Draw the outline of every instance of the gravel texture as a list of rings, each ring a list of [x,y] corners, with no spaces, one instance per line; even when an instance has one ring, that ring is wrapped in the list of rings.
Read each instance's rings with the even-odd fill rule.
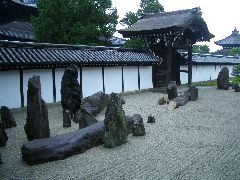
[[[199,99],[193,102],[189,102],[184,106],[171,111],[167,109],[167,105],[158,106],[158,100],[162,97],[168,97],[164,94],[149,92],[144,92],[137,94],[123,95],[126,102],[124,106],[126,115],[132,115],[136,113],[140,113],[144,120],[146,131],[146,135],[142,137],[133,137],[130,135],[127,143],[113,149],[108,149],[101,146],[93,148],[82,154],[72,156],[64,160],[32,166],[27,165],[22,161],[20,148],[27,140],[23,128],[25,123],[26,113],[24,110],[13,113],[17,123],[17,127],[5,130],[9,137],[6,147],[0,148],[0,153],[2,154],[3,164],[0,164],[0,179],[155,179],[214,179],[218,180],[225,179],[240,179],[240,94],[229,90],[219,90],[214,87],[201,87],[199,90]],[[73,131],[78,129],[78,125],[73,122],[71,128],[62,128],[62,113],[59,105],[49,106],[49,119],[51,132],[51,136],[67,132]],[[148,115],[153,115],[156,119],[156,123],[150,124],[146,123]],[[101,113],[98,118],[103,119],[104,113]]]

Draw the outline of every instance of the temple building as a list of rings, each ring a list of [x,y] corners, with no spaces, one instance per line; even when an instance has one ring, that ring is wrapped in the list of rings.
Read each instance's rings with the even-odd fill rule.
[[[223,49],[239,48],[240,46],[240,36],[239,32],[236,28],[235,26],[235,28],[232,32],[232,34],[225,38],[221,40],[215,42],[215,44],[223,47]]]
[[[126,38],[134,38],[139,37],[143,38],[148,45],[149,49],[155,53],[155,54],[163,59],[161,65],[153,67],[154,87],[159,87],[167,85],[171,81],[177,81],[178,84],[180,84],[180,72],[188,73],[188,84],[192,84],[192,45],[197,42],[206,41],[210,41],[210,39],[214,37],[209,31],[206,23],[201,16],[202,14],[199,8],[190,9],[168,12],[160,13],[148,15],[139,20],[129,28],[123,29],[118,31]],[[177,51],[179,49],[184,49],[188,51],[188,70],[180,70],[180,57]]]

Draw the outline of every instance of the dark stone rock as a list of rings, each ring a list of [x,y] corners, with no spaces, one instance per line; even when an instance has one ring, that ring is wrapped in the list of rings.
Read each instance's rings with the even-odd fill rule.
[[[155,123],[156,121],[155,122],[155,117],[150,115],[149,114],[147,123]]]
[[[177,88],[176,81],[171,81],[168,86],[167,89],[168,99],[170,100],[176,97],[177,97]]]
[[[81,88],[78,81],[78,69],[76,65],[69,65],[71,66],[66,69],[65,68],[64,74],[62,78],[61,85],[61,104],[63,109],[63,113],[65,113],[67,109],[68,110],[70,111],[71,119],[72,119],[76,112],[80,109],[82,93],[81,95]],[[69,125],[68,118],[68,116],[63,114],[63,117],[67,117],[66,122],[62,124],[64,124]],[[66,126],[64,127],[68,127],[70,126]]]
[[[14,118],[12,113],[9,108],[5,106],[1,106],[1,117],[2,125],[4,129],[14,127],[18,126],[17,125]]]
[[[190,85],[188,90],[190,94],[189,100],[194,101],[198,99],[198,88],[194,86]]]
[[[172,109],[170,110],[178,108],[179,106],[183,106],[189,101],[190,97],[190,93],[188,90],[186,91],[181,95],[171,100],[169,104],[168,109]]]
[[[28,164],[32,165],[41,163],[54,161],[56,160],[65,159],[65,158],[73,155],[82,153],[93,147],[97,146],[103,143],[102,139],[104,132],[104,122],[102,121],[77,131],[65,134],[59,135],[55,137],[42,139],[37,139],[30,141],[23,145],[21,149],[22,155],[22,159]]]
[[[8,137],[3,127],[1,121],[0,124],[0,147],[2,147],[6,146],[6,143],[8,139]]]
[[[28,83],[27,98],[27,114],[26,123],[24,127],[28,140],[38,139],[43,138],[48,138],[50,137],[50,133],[48,117],[48,112],[46,104],[42,98],[41,97],[41,90],[40,77],[38,76],[33,76],[33,77],[29,79]]]
[[[72,119],[70,110],[63,110],[63,127],[71,127],[71,119]]]
[[[111,99],[106,111],[104,123],[105,123],[104,142],[104,146],[110,148],[120,145],[127,142],[127,134],[128,136],[127,129],[125,113],[122,108],[122,102],[120,96],[114,93],[111,94]]]
[[[2,164],[3,163],[1,153],[0,156],[0,164]]]
[[[74,120],[74,122],[79,123],[79,129],[81,129],[91,125],[98,122],[96,118],[90,113],[88,112],[84,109],[80,109],[75,115]]]
[[[159,99],[158,104],[160,105],[164,105],[166,103],[166,99],[165,101],[164,97],[163,97]]]
[[[218,89],[222,89],[227,90],[229,89],[229,84],[230,86],[229,81],[229,71],[227,67],[223,67],[219,73],[218,75],[217,82]]]
[[[131,134],[132,132],[132,127],[134,123],[134,121],[132,117],[130,116],[126,116],[126,118],[127,130],[128,134]]]
[[[81,108],[84,109],[95,116],[96,115],[101,112],[104,108],[106,108],[109,102],[109,100],[110,100],[108,95],[102,92],[98,92],[94,94],[85,98],[84,98],[82,103]]]
[[[132,118],[134,122],[132,126],[132,130],[133,136],[141,136],[145,135],[145,128],[143,123],[143,119],[140,114],[134,114],[132,117]]]
[[[240,92],[240,87],[237,83],[234,88],[235,90],[235,92]]]

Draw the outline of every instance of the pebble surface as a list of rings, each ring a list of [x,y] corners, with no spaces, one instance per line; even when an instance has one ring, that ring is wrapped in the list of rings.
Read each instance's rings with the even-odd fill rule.
[[[126,115],[132,115],[138,112],[143,117],[146,131],[146,135],[142,137],[134,137],[130,135],[127,143],[112,149],[108,149],[100,146],[91,149],[82,154],[72,156],[66,159],[38,165],[30,166],[24,163],[21,158],[21,147],[27,140],[23,127],[25,123],[26,115],[26,111],[17,111],[13,113],[16,120],[17,127],[5,130],[9,138],[6,147],[0,148],[2,156],[3,164],[0,164],[0,179],[112,179],[201,179],[240,179],[240,94],[230,90],[219,90],[215,87],[199,87],[199,100],[188,102],[185,106],[169,111],[167,105],[158,105],[158,100],[163,97],[167,97],[167,94],[148,92],[126,95],[123,96],[126,102],[123,106]],[[72,128],[62,128],[62,111],[59,105],[49,107],[49,120],[51,132],[51,136],[73,131],[78,130],[78,124],[72,123]],[[155,116],[156,123],[150,124],[146,122],[149,115]],[[99,115],[99,119],[103,119],[103,113]]]

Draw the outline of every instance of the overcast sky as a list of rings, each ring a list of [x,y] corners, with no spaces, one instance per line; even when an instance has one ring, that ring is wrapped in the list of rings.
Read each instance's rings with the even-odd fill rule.
[[[166,12],[169,11],[194,8],[195,7],[200,7],[202,12],[202,16],[206,22],[208,26],[210,32],[216,36],[209,42],[211,43],[205,42],[200,44],[209,44],[211,51],[216,51],[217,49],[221,49],[221,47],[214,44],[214,41],[220,40],[230,35],[235,27],[240,31],[240,0],[158,0],[163,5]],[[123,18],[125,13],[131,11],[136,12],[139,7],[140,0],[112,0],[113,6],[117,8],[119,17],[119,20]],[[124,28],[121,25],[117,25],[117,30]],[[116,33],[116,36],[120,37],[122,36]]]

